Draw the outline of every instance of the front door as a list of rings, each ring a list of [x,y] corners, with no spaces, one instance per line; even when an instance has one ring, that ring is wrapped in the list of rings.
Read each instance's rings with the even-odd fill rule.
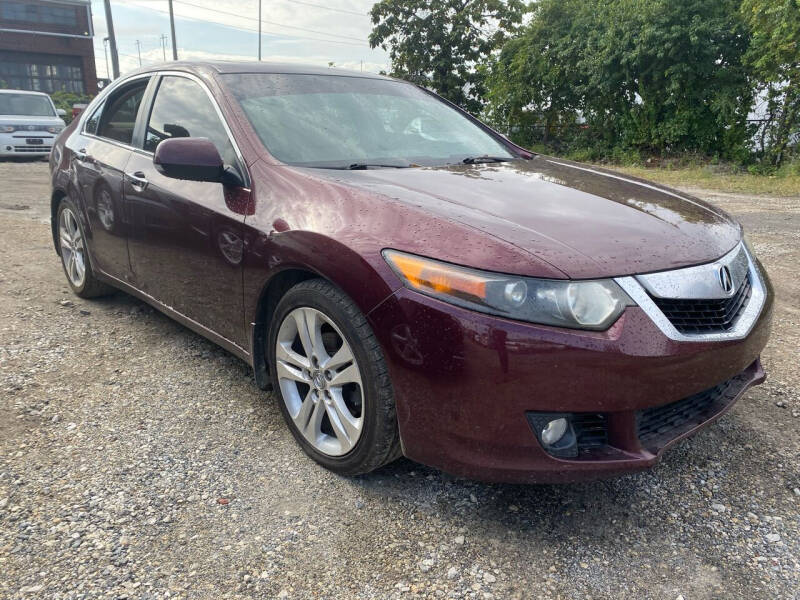
[[[226,165],[244,175],[244,169],[213,103],[199,82],[181,75],[165,75],[159,83],[145,131],[143,149],[133,152],[125,171],[124,192],[132,223],[129,248],[135,278],[140,289],[180,313],[242,348],[246,348],[242,292],[243,212],[234,202],[235,190],[226,189],[222,184],[172,179],[161,174],[154,166],[152,153],[160,142],[171,137],[205,137],[214,142]]]

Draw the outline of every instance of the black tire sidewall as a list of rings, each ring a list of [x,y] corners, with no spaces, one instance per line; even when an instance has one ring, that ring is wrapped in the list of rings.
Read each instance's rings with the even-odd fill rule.
[[[386,445],[382,438],[386,429],[382,420],[386,417],[374,360],[365,349],[363,337],[364,333],[352,323],[352,316],[347,314],[342,303],[353,303],[345,294],[324,280],[313,280],[294,286],[279,302],[270,325],[266,351],[269,369],[281,412],[296,440],[311,457],[328,469],[344,475],[356,474],[368,471],[380,465],[369,466],[375,462],[375,452]],[[363,404],[364,422],[361,435],[353,450],[342,456],[329,456],[318,451],[302,434],[297,428],[288,412],[275,372],[275,345],[279,329],[285,318],[292,310],[305,307],[319,310],[335,323],[352,350],[360,370],[363,387]],[[317,289],[307,283],[317,283]],[[330,293],[322,293],[322,288]]]

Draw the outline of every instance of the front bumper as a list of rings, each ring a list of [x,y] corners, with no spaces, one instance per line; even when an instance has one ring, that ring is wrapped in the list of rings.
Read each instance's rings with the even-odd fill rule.
[[[17,131],[12,133],[4,133],[0,134],[0,157],[38,157],[47,156],[50,152],[53,146],[56,136],[51,134],[38,131],[27,133],[24,131]],[[31,143],[32,140],[40,140],[36,143]]]
[[[465,310],[403,288],[368,314],[387,358],[395,394],[403,452],[409,458],[459,476],[490,481],[527,482],[563,482],[610,476],[645,469],[656,463],[665,449],[726,413],[747,388],[765,379],[758,357],[768,340],[772,309],[772,291],[765,276],[766,296],[762,310],[746,337],[740,339],[689,342],[669,339],[640,307],[629,307],[616,323],[606,332],[574,331],[507,320]],[[607,445],[572,459],[555,458],[543,450],[528,421],[530,412],[603,414],[607,428]],[[643,440],[638,437],[637,412],[682,400],[731,380],[723,398],[669,433]]]

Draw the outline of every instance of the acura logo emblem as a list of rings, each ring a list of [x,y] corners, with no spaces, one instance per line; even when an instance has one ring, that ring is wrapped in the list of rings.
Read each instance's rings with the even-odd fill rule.
[[[719,282],[722,288],[726,293],[730,293],[733,289],[733,283],[731,274],[729,268],[726,266],[721,266],[718,273]]]

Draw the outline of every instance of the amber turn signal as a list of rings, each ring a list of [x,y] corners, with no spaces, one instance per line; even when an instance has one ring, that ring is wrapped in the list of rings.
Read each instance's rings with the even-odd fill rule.
[[[385,258],[398,274],[407,281],[412,288],[437,294],[450,295],[473,301],[486,301],[487,281],[484,277],[454,266],[413,255],[388,250],[384,252]]]

